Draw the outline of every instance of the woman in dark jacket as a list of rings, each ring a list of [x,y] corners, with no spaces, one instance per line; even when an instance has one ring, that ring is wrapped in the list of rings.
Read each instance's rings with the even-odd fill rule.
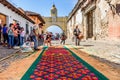
[[[7,28],[6,24],[4,24],[2,29],[3,39],[3,46],[7,45],[6,44],[6,40],[8,44],[8,36],[7,32],[8,28]]]
[[[73,33],[74,33],[75,38],[75,42],[76,46],[79,46],[80,42],[80,39],[78,37],[81,32],[78,27],[77,25],[76,28],[75,28]]]

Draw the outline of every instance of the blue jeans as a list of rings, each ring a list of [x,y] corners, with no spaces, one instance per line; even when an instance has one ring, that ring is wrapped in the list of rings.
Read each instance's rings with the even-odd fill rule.
[[[20,36],[20,46],[22,46],[24,42],[24,37]]]
[[[5,44],[7,40],[7,44],[9,42],[8,38],[8,34],[7,33],[3,33],[3,41]]]
[[[38,42],[36,36],[32,36],[32,40],[34,41],[34,49],[37,49],[38,45]]]
[[[14,36],[12,35],[8,35],[8,40],[9,38],[8,42],[9,40],[9,46],[12,46],[10,47],[14,46]]]
[[[14,46],[18,46],[19,42],[19,38],[18,37],[14,37],[14,42],[15,40]]]

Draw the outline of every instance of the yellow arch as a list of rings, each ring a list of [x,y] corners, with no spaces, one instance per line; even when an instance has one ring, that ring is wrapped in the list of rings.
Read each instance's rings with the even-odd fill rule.
[[[67,34],[67,17],[57,17],[55,22],[54,20],[53,22],[52,17],[43,17],[43,19],[44,19],[46,24],[44,25],[43,29],[44,31],[49,27],[53,25],[55,25],[59,27]]]

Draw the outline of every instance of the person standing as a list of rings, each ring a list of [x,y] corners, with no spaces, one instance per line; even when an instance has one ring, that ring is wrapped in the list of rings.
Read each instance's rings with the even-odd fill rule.
[[[6,25],[7,24],[4,24],[2,29],[3,39],[3,46],[7,45],[6,44],[6,40],[8,43],[8,38],[7,29],[8,29]]]
[[[18,24],[17,22],[16,27],[18,30],[18,39],[19,41],[18,46],[20,46],[20,36],[21,28],[19,22]]]
[[[7,47],[12,48],[14,45],[14,32],[13,31],[14,25],[11,23],[9,26],[8,33],[8,37],[9,41],[8,39],[9,42],[9,46]]]
[[[39,46],[43,45],[44,39],[44,35],[43,28],[42,30],[43,24],[41,23],[39,23],[39,32],[38,36],[39,34],[38,42],[38,46]]]
[[[47,42],[47,46],[52,46],[51,43],[51,33],[50,32],[46,32],[46,38],[44,42],[45,45]]]
[[[33,26],[33,29],[31,33],[30,34],[31,37],[33,42],[34,42],[34,50],[39,50],[38,47],[38,39],[37,41],[38,37],[38,34],[36,32],[36,26]]]
[[[0,23],[0,45],[1,43],[1,37],[2,29],[2,25]]]
[[[64,46],[65,44],[65,40],[67,39],[67,35],[66,37],[65,33],[62,33],[61,38],[61,45],[63,43]]]
[[[75,42],[76,46],[79,46],[80,44],[80,39],[78,37],[81,32],[78,27],[78,26],[77,24],[76,28],[75,28],[73,33],[74,33],[75,38]]]
[[[13,32],[14,32],[14,46],[19,46],[19,40],[18,36],[19,32],[18,28],[15,28]]]
[[[40,46],[44,45],[44,32],[42,30],[42,32],[39,36],[38,46],[39,45]]]
[[[22,26],[20,34],[20,46],[22,46],[24,42],[25,34],[24,28]]]

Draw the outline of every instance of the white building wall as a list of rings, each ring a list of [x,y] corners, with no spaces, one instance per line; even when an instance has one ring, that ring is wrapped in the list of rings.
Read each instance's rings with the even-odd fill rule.
[[[82,19],[82,13],[80,8],[76,13],[76,21],[75,25],[78,25],[80,30],[83,32]]]
[[[29,27],[29,33],[30,31],[30,27],[33,26],[33,23],[32,23],[21,16],[9,9],[5,6],[2,4],[0,4],[0,13],[1,13],[7,16],[7,25],[8,25],[14,21],[12,20],[17,20],[22,28],[23,26],[26,31],[26,23],[28,23]]]
[[[82,24],[82,13],[80,8],[71,18],[68,22],[67,24],[68,26],[67,27],[70,33],[69,35],[71,40],[73,40],[74,37],[73,32],[74,29],[76,25],[78,25],[81,31],[82,29],[83,31]]]
[[[70,38],[70,34],[71,36],[70,32],[71,26],[71,22],[69,20],[67,23],[67,30],[68,34],[67,35],[69,40]]]
[[[71,23],[72,21],[72,27],[75,27],[73,26],[74,24],[74,16],[72,16],[71,21],[72,19]]]
[[[80,9],[79,9],[76,14],[76,26],[78,24],[82,24],[82,13]]]
[[[74,26],[74,18],[72,17],[67,23],[67,29],[69,33],[68,35],[67,35],[70,40],[72,40],[74,36],[73,34]]]
[[[67,34],[68,40],[70,37],[70,31],[69,30],[70,26],[70,22],[68,20],[67,29]]]

